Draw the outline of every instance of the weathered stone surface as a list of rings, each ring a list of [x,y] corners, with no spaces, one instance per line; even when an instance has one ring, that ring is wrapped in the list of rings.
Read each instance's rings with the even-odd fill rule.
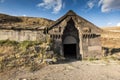
[[[90,22],[77,15],[77,14],[72,11],[70,11],[62,17],[57,20],[51,27],[43,29],[10,29],[1,29],[0,32],[0,40],[5,40],[7,39],[17,41],[26,41],[24,40],[31,41],[35,41],[39,40],[43,41],[47,41],[46,35],[43,33],[48,33],[53,42],[52,49],[53,50],[55,54],[56,53],[60,55],[65,56],[65,52],[67,55],[71,55],[71,57],[75,56],[77,59],[87,57],[91,56],[90,55],[94,57],[98,54],[100,57],[99,53],[100,55],[102,51],[101,44],[101,42],[100,37],[101,39],[101,34],[102,30]],[[71,48],[66,52],[66,50],[64,50],[68,47],[65,48],[65,45],[71,45],[69,46],[73,48]],[[40,45],[44,47],[49,51],[50,49],[48,44],[48,46],[44,45]],[[74,47],[71,46],[72,43]],[[75,54],[70,54],[71,52]],[[47,44],[46,42],[45,44]],[[39,52],[38,50],[37,52]]]
[[[101,39],[101,34],[102,30],[90,22],[77,15],[77,14],[72,11],[69,11],[69,12],[57,20],[54,25],[49,28],[48,33],[53,40],[54,48],[55,51],[65,57],[66,54],[70,57],[69,55],[71,55],[71,57],[75,56],[78,60],[80,58],[91,57],[101,57],[102,53],[101,55],[102,49],[101,42],[100,37]],[[67,43],[68,47],[67,51],[66,53],[66,48],[65,46]],[[75,47],[72,47],[72,45],[74,46],[75,44]],[[71,46],[72,48],[69,47]],[[71,54],[72,51],[72,56]],[[76,55],[73,55],[74,54]]]
[[[30,41],[43,40],[44,42],[45,38],[45,34],[44,36],[43,31],[44,30],[40,31],[35,30],[37,31],[33,30],[34,31],[30,30],[11,30],[13,29],[9,30],[7,30],[3,29],[5,30],[0,30],[0,40],[6,40],[7,39],[17,41],[23,41],[27,40]]]

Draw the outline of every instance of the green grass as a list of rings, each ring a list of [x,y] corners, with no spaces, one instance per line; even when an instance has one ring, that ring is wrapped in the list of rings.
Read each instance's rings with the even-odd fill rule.
[[[40,41],[24,41],[19,43],[19,47],[24,50],[25,50],[30,47],[35,45],[39,45],[43,43]]]
[[[44,42],[40,41],[25,41],[19,42],[15,41],[11,41],[8,39],[6,40],[0,40],[0,46],[16,46],[17,48],[26,49],[31,46],[38,45],[42,44]]]
[[[15,46],[19,44],[17,41],[11,41],[7,39],[8,40],[0,40],[0,46],[6,45],[7,46]]]

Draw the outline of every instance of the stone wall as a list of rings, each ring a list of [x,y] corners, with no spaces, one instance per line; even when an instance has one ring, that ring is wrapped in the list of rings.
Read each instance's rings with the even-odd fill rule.
[[[94,37],[96,38],[91,38],[83,39],[83,52],[84,50],[83,54],[84,52],[83,57],[85,58],[89,57],[90,58],[101,58],[102,56],[101,51],[102,53],[101,40],[100,42],[100,37]]]
[[[38,30],[40,31],[36,30],[14,30],[10,29],[12,30],[2,29],[0,31],[0,40],[6,40],[7,39],[17,41],[25,41],[26,40],[31,41],[40,40],[45,38],[45,35],[43,34],[43,30]]]

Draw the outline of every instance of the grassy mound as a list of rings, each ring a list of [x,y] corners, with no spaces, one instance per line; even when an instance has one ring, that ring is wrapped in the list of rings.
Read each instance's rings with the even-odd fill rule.
[[[25,68],[29,68],[30,71],[35,71],[41,68],[42,66],[43,68],[43,64],[46,64],[46,60],[44,59],[51,59],[51,60],[55,59],[55,55],[54,54],[50,54],[46,53],[46,47],[48,44],[48,42],[34,41],[28,41],[18,42],[14,41],[4,40],[5,41],[0,41],[0,72],[8,70],[15,68],[20,68],[24,67]],[[47,44],[43,46],[40,46],[44,44]]]

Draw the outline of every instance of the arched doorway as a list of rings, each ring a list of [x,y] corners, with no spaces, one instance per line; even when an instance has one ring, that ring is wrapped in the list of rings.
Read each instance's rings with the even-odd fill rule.
[[[66,36],[63,42],[63,46],[64,56],[66,58],[77,58],[77,40],[72,36]]]
[[[62,41],[63,47],[62,45],[63,49],[63,53],[65,58],[70,58],[79,59],[81,57],[79,51],[80,53],[79,41],[80,43],[79,36],[79,32],[77,28],[76,29],[75,24],[72,18],[69,18],[71,19],[67,22],[67,26],[66,24],[64,31],[63,30]]]

